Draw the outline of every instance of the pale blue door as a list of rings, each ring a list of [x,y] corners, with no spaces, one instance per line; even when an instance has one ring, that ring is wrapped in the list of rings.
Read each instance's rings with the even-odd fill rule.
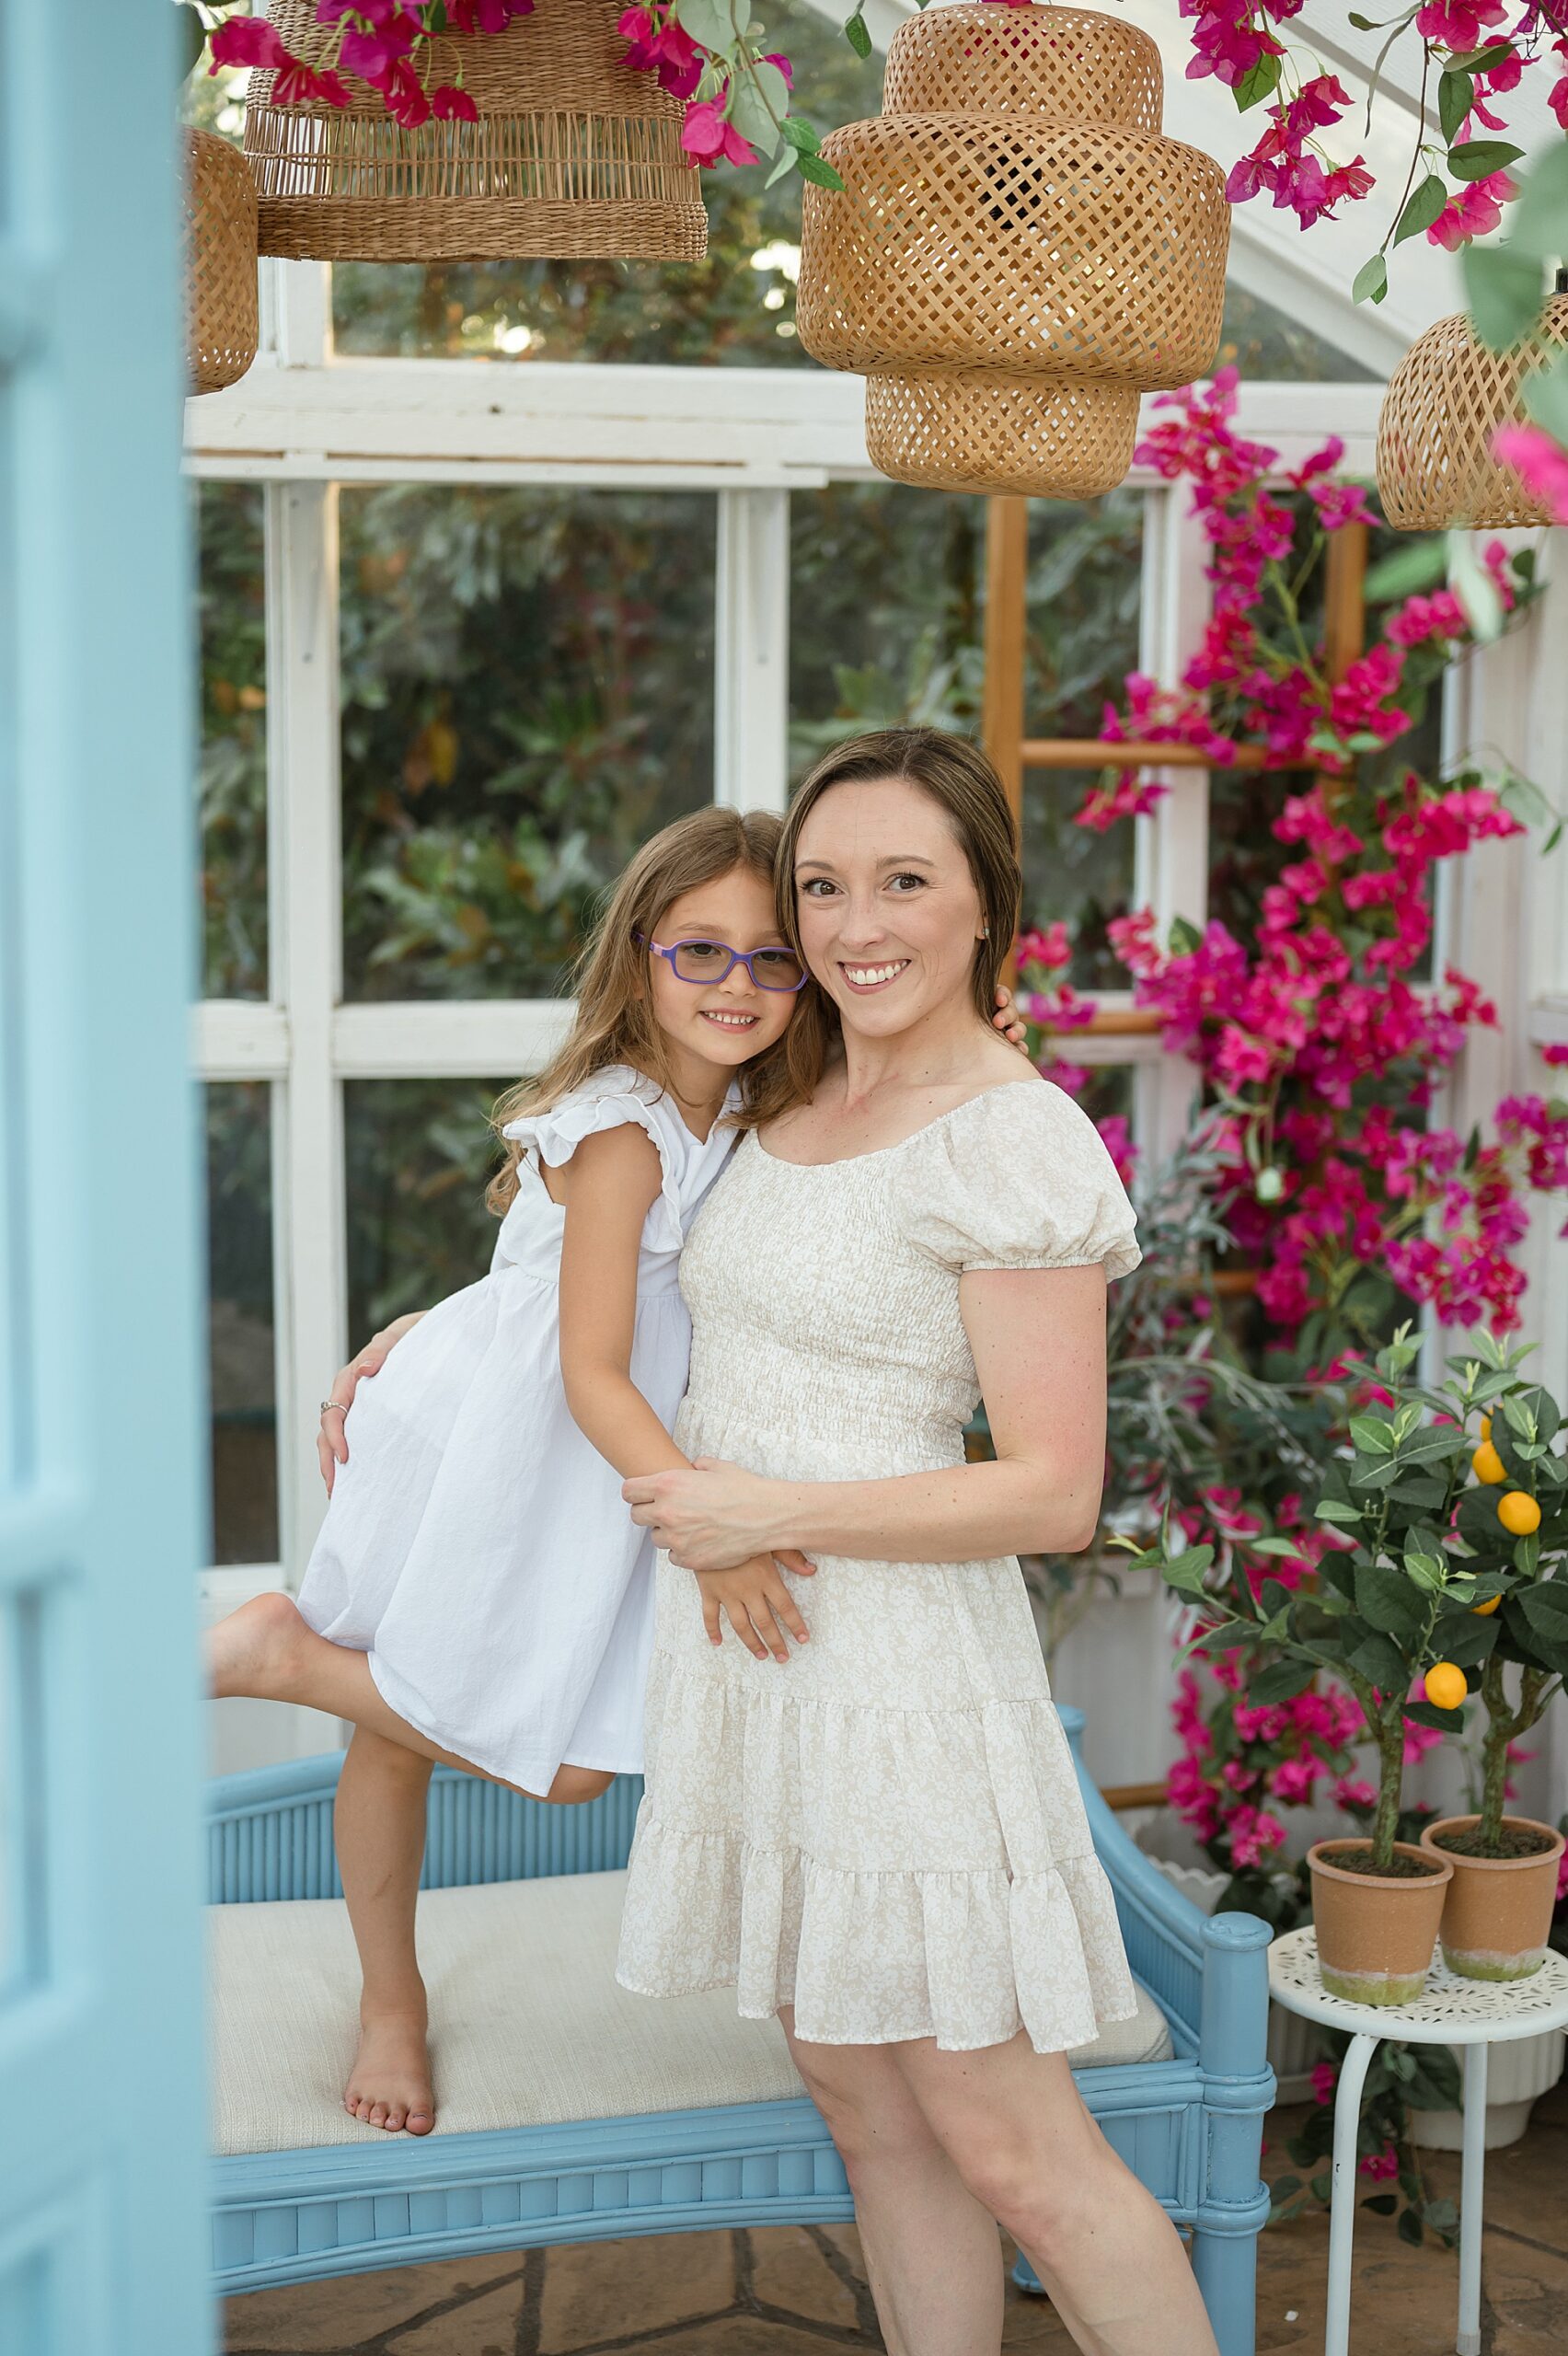
[[[6,2356],[194,2356],[208,2344],[202,2279],[194,1581],[202,1509],[195,1271],[199,1218],[184,1035],[192,905],[187,658],[190,621],[178,453],[182,367],[177,227],[175,10],[167,0],[0,0],[0,2347]]]

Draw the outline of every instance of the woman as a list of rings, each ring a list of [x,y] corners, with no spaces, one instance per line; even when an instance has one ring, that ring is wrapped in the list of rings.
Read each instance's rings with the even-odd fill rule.
[[[847,2168],[878,2312],[892,2356],[978,2356],[999,2346],[1004,2290],[995,2220],[1027,2251],[1078,2347],[1101,2356],[1212,2356],[1215,2345],[1189,2266],[1170,2221],[1107,2146],[1076,2093],[1066,2053],[1135,2008],[1110,1891],[1092,1848],[1015,1555],[1084,1548],[1096,1529],[1105,1441],[1105,1281],[1136,1265],[1133,1215],[1093,1126],[1062,1092],[1020,1067],[986,1021],[1020,898],[1014,826],[995,770],[962,739],[919,729],[858,738],[821,762],[793,803],[780,848],[778,922],[820,985],[790,1034],[800,1103],[746,1137],[691,1232],[680,1276],[694,1323],[691,1377],[675,1438],[697,1469],[629,1480],[623,1493],[663,1551],[648,1727],[649,1784],[631,1864],[618,1976],[655,1995],[736,1981],[744,2015],[778,2015]],[[778,1677],[777,1623],[747,1625],[723,1567],[791,1548],[813,1558],[809,1637]],[[962,1429],[983,1393],[996,1461],[966,1464]]]

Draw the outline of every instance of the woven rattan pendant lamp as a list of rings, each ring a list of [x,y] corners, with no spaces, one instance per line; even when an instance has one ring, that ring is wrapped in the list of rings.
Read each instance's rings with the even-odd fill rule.
[[[616,33],[625,0],[538,0],[533,12],[492,35],[443,35],[432,45],[431,85],[460,80],[479,112],[478,122],[432,121],[406,131],[390,117],[379,94],[351,73],[340,75],[352,106],[271,103],[271,73],[252,73],[244,140],[259,188],[261,251],[316,259],[422,261],[528,258],[701,259],[707,245],[698,177],[679,145],[684,109],[651,75],[628,65],[626,40]],[[330,54],[331,35],[317,24],[313,0],[268,0],[267,14],[292,52],[317,65]]]
[[[846,191],[805,187],[797,322],[804,347],[825,365],[867,375],[867,445],[875,466],[896,480],[945,490],[1081,498],[1119,483],[1131,461],[1141,390],[1182,386],[1210,368],[1218,347],[1229,222],[1222,170],[1209,156],[1159,133],[1162,75],[1157,45],[1134,25],[1067,6],[1001,6],[981,0],[906,18],[888,47],[882,116],[834,132],[823,144]]]
[[[1559,291],[1549,299],[1532,334],[1498,353],[1479,343],[1464,313],[1438,320],[1420,337],[1393,372],[1381,406],[1376,450],[1376,473],[1386,520],[1398,530],[1528,526],[1553,522],[1552,510],[1531,500],[1516,475],[1492,454],[1493,436],[1500,426],[1527,422],[1521,390],[1526,376],[1568,346],[1568,282],[1559,273]]]
[[[186,164],[185,207],[189,389],[196,395],[221,390],[245,375],[256,359],[259,340],[258,212],[255,186],[244,157],[225,140],[211,133],[188,129],[185,134]]]

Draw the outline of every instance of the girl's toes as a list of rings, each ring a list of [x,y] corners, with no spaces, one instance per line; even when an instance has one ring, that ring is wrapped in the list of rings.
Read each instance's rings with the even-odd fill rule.
[[[371,2108],[369,2115],[369,2122],[374,2126],[384,2129],[387,2123],[387,2106],[385,2101],[377,2101]]]
[[[405,2106],[395,2098],[388,2107],[384,2123],[388,2131],[398,2132],[404,2130],[407,2114]]]
[[[409,2111],[407,2118],[407,2131],[414,2135],[429,2134],[433,2129],[433,2114],[428,2110],[416,2108]]]

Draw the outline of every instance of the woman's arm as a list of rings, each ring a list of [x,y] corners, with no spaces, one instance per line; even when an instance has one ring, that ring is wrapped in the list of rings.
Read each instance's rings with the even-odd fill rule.
[[[863,1482],[791,1483],[761,1479],[738,1468],[700,1460],[690,1474],[664,1473],[628,1482],[624,1493],[674,1561],[702,1571],[761,1548],[782,1546],[871,1560],[954,1562],[1018,1553],[1078,1552],[1094,1539],[1103,1477],[1106,1402],[1104,1272],[1099,1264],[1072,1269],[976,1271],[961,1278],[960,1304],[987,1413],[996,1459],[991,1462]]]
[[[573,1419],[598,1451],[625,1476],[690,1468],[686,1459],[631,1378],[639,1253],[644,1219],[661,1187],[658,1150],[641,1128],[628,1124],[585,1138],[556,1176],[565,1210],[560,1277],[560,1360],[567,1402]],[[758,1547],[729,1559],[719,1576],[701,1581],[705,1623],[711,1642],[721,1642],[721,1610],[753,1655],[788,1658],[784,1630],[805,1642],[807,1629],[769,1551]],[[790,1568],[809,1572],[813,1566],[791,1556]]]

